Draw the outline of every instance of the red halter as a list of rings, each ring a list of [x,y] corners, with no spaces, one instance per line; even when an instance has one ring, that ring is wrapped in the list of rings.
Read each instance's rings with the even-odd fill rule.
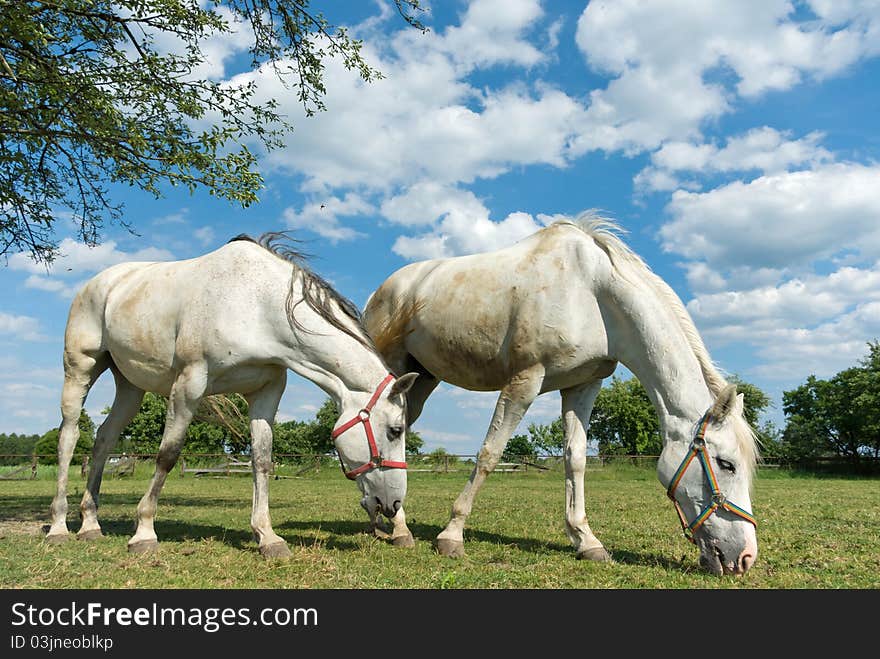
[[[356,416],[331,432],[331,438],[335,440],[340,435],[359,423],[363,423],[370,450],[370,460],[358,467],[346,472],[340,455],[340,463],[347,478],[353,480],[362,473],[378,467],[407,469],[407,462],[392,461],[383,459],[378,451],[370,421],[370,413],[386,386],[396,377],[392,374],[388,374],[384,380],[380,383],[366,406],[358,412]]]

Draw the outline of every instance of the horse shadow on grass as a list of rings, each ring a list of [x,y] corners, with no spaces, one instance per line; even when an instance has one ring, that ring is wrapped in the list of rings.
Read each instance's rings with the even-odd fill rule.
[[[308,534],[309,531],[324,531],[332,536],[324,544],[329,548],[334,548],[355,550],[359,548],[358,543],[342,539],[364,533],[367,528],[367,523],[350,520],[296,521],[290,520],[279,525],[276,529],[303,531],[305,535],[282,534],[288,541],[298,541],[305,545],[314,542],[314,536]],[[465,531],[465,543],[472,541],[489,543],[501,546],[510,546],[524,552],[536,554],[550,552],[569,554],[574,560],[574,550],[570,545],[562,543],[531,538],[515,537],[497,533],[470,528]],[[671,571],[690,572],[694,569],[683,560],[673,559],[660,554],[610,549],[613,561],[620,564],[642,566],[656,566]],[[408,524],[416,542],[427,542],[433,546],[437,535],[443,530],[443,526],[414,522]]]
[[[349,519],[337,520],[287,520],[275,526],[275,530],[290,544],[308,547],[318,544],[329,549],[345,551],[358,551],[363,545],[357,538],[369,531],[366,520]],[[253,535],[249,527],[239,529],[215,524],[196,523],[161,517],[156,520],[156,529],[160,541],[194,541],[213,538],[235,549],[248,550],[254,547]],[[0,496],[0,521],[45,522],[44,533],[48,528],[50,500],[40,495],[25,496]],[[556,552],[575,555],[570,545],[532,538],[514,537],[497,533],[470,528],[466,530],[465,542],[474,541],[514,547],[520,551],[532,553]],[[141,496],[130,494],[102,494],[102,503],[130,507],[131,515],[104,516],[100,519],[104,536],[129,538],[135,531],[135,510]],[[654,565],[670,571],[690,572],[694,569],[689,563],[653,553],[616,550],[612,547],[610,551],[615,562],[628,565]],[[444,528],[439,525],[414,522],[408,524],[415,540],[433,545],[437,536]],[[205,506],[205,499],[170,495],[159,502],[173,507]],[[68,522],[72,530],[78,529],[76,506],[72,502]],[[326,532],[330,537],[318,540],[316,533]]]

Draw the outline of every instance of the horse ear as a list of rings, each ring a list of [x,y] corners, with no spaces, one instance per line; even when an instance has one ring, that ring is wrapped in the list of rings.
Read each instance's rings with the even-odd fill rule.
[[[742,412],[742,394],[737,395],[736,384],[728,384],[718,395],[715,402],[709,412],[714,422],[719,423],[723,422],[730,414],[738,408]]]
[[[419,374],[415,372],[410,372],[396,379],[389,392],[387,397],[392,398],[398,395],[402,395],[407,393],[414,383]]]

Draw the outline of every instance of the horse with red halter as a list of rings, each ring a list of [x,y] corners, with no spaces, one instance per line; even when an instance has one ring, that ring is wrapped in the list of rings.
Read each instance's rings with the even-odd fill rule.
[[[146,390],[168,397],[168,411],[153,478],[137,509],[137,529],[127,546],[133,554],[157,548],[154,520],[159,494],[179,455],[187,428],[204,396],[240,392],[248,402],[252,445],[253,495],[251,526],[265,557],[288,556],[288,544],[273,531],[268,508],[268,484],[272,463],[272,425],[286,382],[288,369],[315,383],[336,402],[341,415],[332,434],[345,474],[357,483],[374,529],[380,512],[393,520],[392,540],[398,545],[413,544],[401,507],[406,494],[405,445],[406,414],[405,395],[417,374],[395,378],[363,329],[357,308],[303,264],[302,255],[284,244],[283,234],[269,233],[256,241],[241,235],[212,253],[185,261],[123,263],[104,270],[85,284],[72,302],[65,334],[62,421],[59,440],[57,490],[52,503],[48,542],[60,542],[68,539],[66,493],[70,461],[79,433],[77,424],[85,398],[97,378],[109,368],[115,378],[116,396],[108,416],[97,431],[87,486],[80,506],[82,522],[77,538],[88,540],[102,536],[97,514],[99,493],[105,461],[123,429],[137,413]]]

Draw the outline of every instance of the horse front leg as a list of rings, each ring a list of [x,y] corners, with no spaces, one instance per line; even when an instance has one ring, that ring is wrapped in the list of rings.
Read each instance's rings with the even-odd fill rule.
[[[463,531],[466,520],[472,509],[474,499],[489,473],[494,470],[511,435],[540,391],[544,375],[544,367],[539,365],[531,369],[519,373],[501,390],[489,429],[469,480],[453,505],[451,518],[445,529],[437,536],[437,550],[443,555],[456,557],[464,555]]]
[[[566,532],[576,551],[576,558],[597,561],[606,561],[611,559],[610,555],[592,532],[586,518],[584,480],[586,461],[587,433],[589,426],[589,420],[595,400],[601,388],[601,380],[592,382],[562,391],[562,410],[565,440],[565,522]]]
[[[268,502],[269,479],[273,465],[272,461],[273,425],[278,406],[286,385],[286,370],[280,376],[253,394],[246,396],[249,407],[251,442],[251,457],[253,476],[253,498],[251,526],[256,537],[261,555],[266,559],[289,557],[291,553],[285,540],[276,534],[272,527]]]

